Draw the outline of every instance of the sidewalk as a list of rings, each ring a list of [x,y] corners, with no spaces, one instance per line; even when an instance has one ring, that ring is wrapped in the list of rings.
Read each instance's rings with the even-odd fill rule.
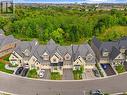
[[[17,68],[18,67],[9,67],[8,63],[7,65],[6,63],[5,68],[6,69],[15,71]]]

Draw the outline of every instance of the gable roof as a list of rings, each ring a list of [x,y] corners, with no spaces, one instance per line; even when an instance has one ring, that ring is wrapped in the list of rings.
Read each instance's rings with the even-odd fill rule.
[[[100,47],[102,43],[95,37],[93,37],[92,41],[97,48],[99,49],[99,47]]]
[[[8,44],[19,42],[20,41],[16,39],[11,35],[8,36],[0,35],[0,46],[1,48]]]
[[[38,45],[37,41],[34,40],[30,42],[28,41],[19,42],[21,43],[17,45],[14,51],[20,55],[20,56],[24,58],[25,57],[26,57],[30,58],[33,54],[38,46]],[[26,51],[28,54],[28,56],[25,55]]]
[[[127,37],[124,37],[116,41],[106,42],[101,43],[101,46],[100,44],[96,46],[99,46],[97,47],[101,56],[102,57],[103,57],[102,54],[102,52],[106,50],[107,51],[109,52],[109,56],[106,57],[109,57],[110,60],[114,60],[120,53],[120,49],[122,48],[127,49]]]
[[[117,48],[113,46],[112,49],[111,53],[109,58],[112,60],[114,60],[120,53],[120,52]]]
[[[79,56],[80,56],[85,59],[87,55],[91,53],[93,56],[95,55],[93,51],[89,45],[90,44],[85,44],[81,45],[73,45],[73,57],[75,61],[78,57]]]

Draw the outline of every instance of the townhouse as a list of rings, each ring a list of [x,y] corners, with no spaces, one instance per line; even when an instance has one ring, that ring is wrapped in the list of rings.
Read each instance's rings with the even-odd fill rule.
[[[12,53],[12,52],[16,46],[16,44],[20,41],[16,39],[11,35],[7,36],[6,35],[5,37],[4,32],[1,28],[0,30],[0,57],[2,57],[11,53]]]
[[[28,65],[30,69],[36,68],[37,69],[50,69],[51,72],[60,72],[60,74],[63,74],[63,69],[74,69],[72,70],[80,69],[82,65],[84,69],[90,69],[95,68],[95,63],[96,63],[95,59],[95,55],[91,47],[87,44],[78,45],[62,46],[58,44],[56,44],[52,39],[45,45],[39,45],[37,41],[35,40],[34,40],[30,42],[22,42],[18,45],[17,46],[14,50],[9,59],[11,64],[18,64],[19,66]]]
[[[127,38],[125,37],[120,39],[116,41],[106,42],[102,42],[100,41],[95,37],[92,39],[91,46],[96,55],[96,58],[99,63],[104,64],[109,63],[114,66],[118,64],[123,64],[124,61],[126,61],[127,49]]]

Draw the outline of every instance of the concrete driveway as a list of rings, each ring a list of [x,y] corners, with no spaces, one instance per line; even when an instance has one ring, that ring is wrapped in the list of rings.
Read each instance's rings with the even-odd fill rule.
[[[116,74],[112,67],[109,63],[105,64],[101,64],[101,65],[107,76],[115,75]]]
[[[50,70],[46,69],[48,70],[45,70],[45,74],[43,78],[44,79],[50,79],[50,72],[51,74]]]
[[[63,71],[63,75],[62,79],[65,80],[73,80],[73,73],[72,69],[64,69]]]
[[[92,70],[93,69],[86,69],[83,76],[83,79],[93,79],[97,78],[94,74]]]

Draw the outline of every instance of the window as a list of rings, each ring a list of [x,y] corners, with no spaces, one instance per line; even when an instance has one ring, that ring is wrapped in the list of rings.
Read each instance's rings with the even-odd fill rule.
[[[69,59],[69,56],[66,56],[66,59]]]
[[[43,60],[49,60],[49,56],[47,55],[43,55]]]
[[[56,62],[56,58],[55,59],[54,57],[53,62]]]
[[[34,63],[35,62],[35,58],[33,58]]]

